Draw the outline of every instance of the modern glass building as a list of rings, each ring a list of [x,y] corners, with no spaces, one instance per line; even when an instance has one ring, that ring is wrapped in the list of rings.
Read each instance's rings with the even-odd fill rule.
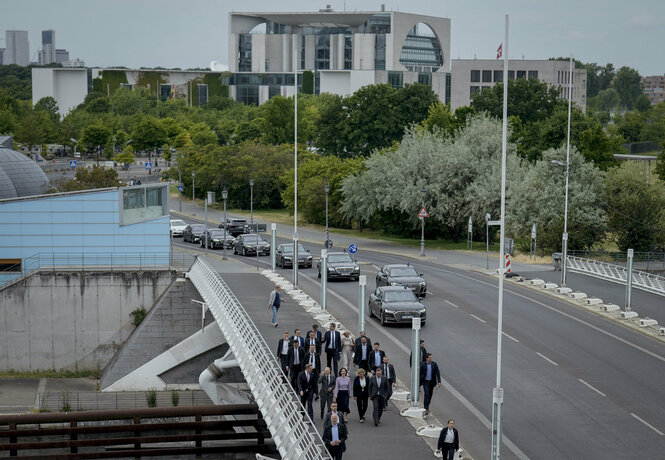
[[[340,12],[327,9],[314,13],[229,13],[229,70],[234,74],[228,81],[231,97],[248,104],[260,104],[277,94],[285,96],[293,95],[294,72],[314,71],[314,90],[316,94],[324,92],[347,95],[368,84],[388,83],[397,88],[416,82],[430,86],[443,102],[447,102],[450,78],[450,19],[396,12]],[[298,86],[303,85],[299,75]]]

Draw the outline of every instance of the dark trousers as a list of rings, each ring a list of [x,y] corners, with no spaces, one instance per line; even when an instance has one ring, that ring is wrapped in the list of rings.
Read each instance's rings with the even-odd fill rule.
[[[297,387],[297,382],[298,374],[303,370],[302,368],[302,364],[297,364],[299,365],[295,365],[291,366],[290,370],[290,378],[292,387],[297,391],[298,385]]]
[[[424,405],[425,410],[429,410],[430,403],[432,398],[432,394],[437,382],[433,380],[425,380],[423,383]]]
[[[342,460],[342,456],[343,452],[342,453],[341,445],[336,445],[338,446],[329,446],[328,450],[333,460]]]
[[[385,398],[381,395],[377,395],[372,399],[373,403],[373,419],[375,423],[380,421],[381,416],[384,409],[385,403]]]
[[[310,419],[313,419],[313,401],[314,393],[311,391],[307,391],[301,396],[300,396],[303,407],[306,407],[308,415],[309,415]]]
[[[360,360],[359,363],[359,368],[365,369],[366,375],[369,375],[369,367],[368,360]]]
[[[326,348],[326,353],[327,367],[331,368],[332,371],[334,368],[334,375],[338,377],[338,365],[339,355],[336,349]],[[333,364],[333,366],[331,366],[331,361]]]
[[[454,444],[444,442],[441,451],[443,460],[444,459],[450,460],[454,460],[455,451]]]
[[[358,396],[357,399],[357,406],[360,418],[363,419],[367,410],[368,406],[368,396]]]
[[[321,392],[320,395],[321,418],[323,418],[326,413],[331,411],[331,404],[333,399],[333,395]]]
[[[286,369],[286,368],[288,365],[288,355],[284,354],[280,354],[279,356],[280,364],[282,370],[284,374],[288,377],[288,373]]]

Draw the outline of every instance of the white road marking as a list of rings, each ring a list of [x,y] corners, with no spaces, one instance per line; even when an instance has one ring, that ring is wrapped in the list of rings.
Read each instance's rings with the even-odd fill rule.
[[[581,379],[578,379],[579,381],[589,388],[596,392],[602,396],[606,397],[606,394],[605,394],[591,385],[585,381]]]
[[[558,366],[558,364],[552,360],[542,354],[538,352],[536,352],[536,354],[545,360],[552,364],[556,366]]]
[[[471,314],[469,315],[471,316],[479,321],[483,323],[486,323],[486,321],[482,319],[475,315]]]
[[[509,338],[510,339],[517,343],[519,343],[519,340],[502,331],[502,334]]]
[[[460,307],[455,304],[447,300],[445,300],[443,301],[454,307],[455,308],[460,309],[458,308]]]
[[[372,264],[371,264],[376,270],[380,270],[380,267],[376,266],[378,265]]]
[[[633,413],[629,414],[632,416],[636,419],[641,422],[645,425],[650,428],[661,436],[665,436],[665,433],[662,432],[641,418],[635,414]]]

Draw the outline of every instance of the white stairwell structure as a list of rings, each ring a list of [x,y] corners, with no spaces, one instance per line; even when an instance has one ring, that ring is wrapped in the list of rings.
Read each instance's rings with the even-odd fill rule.
[[[308,418],[298,398],[285,378],[270,349],[251,319],[238,300],[220,276],[202,257],[198,257],[187,275],[199,292],[219,326],[251,391],[278,450],[284,460],[308,460],[331,459],[324,444],[313,423]]]
[[[575,272],[611,281],[617,283],[626,285],[627,271],[626,267],[599,261],[579,257],[567,256],[567,267],[570,272]],[[663,296],[665,296],[665,277],[636,270],[632,270],[632,287]]]

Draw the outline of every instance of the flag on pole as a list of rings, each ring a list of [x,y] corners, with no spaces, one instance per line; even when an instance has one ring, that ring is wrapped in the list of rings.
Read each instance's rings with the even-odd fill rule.
[[[171,88],[171,92],[170,99],[174,99],[175,93],[175,84],[172,84]]]
[[[497,50],[497,55],[496,59],[500,59],[502,56],[502,45],[501,43]]]

